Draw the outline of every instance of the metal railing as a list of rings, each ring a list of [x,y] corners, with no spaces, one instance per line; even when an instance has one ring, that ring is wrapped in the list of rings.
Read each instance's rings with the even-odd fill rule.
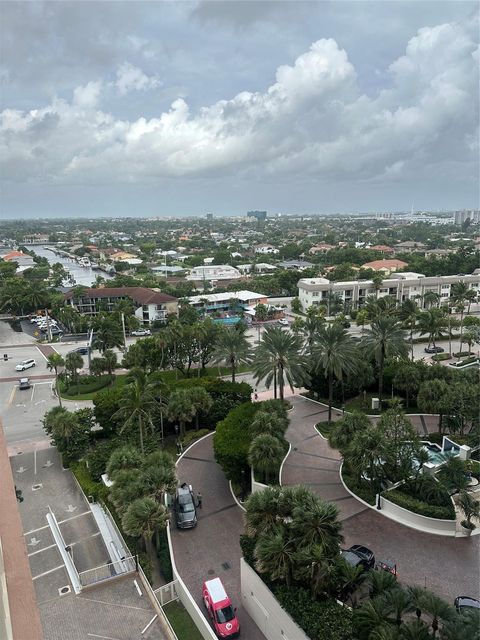
[[[79,573],[80,584],[83,587],[95,584],[102,581],[111,579],[121,575],[135,572],[136,568],[135,556],[131,556],[115,562],[109,562],[105,564]]]
[[[179,599],[176,586],[177,586],[177,581],[175,580],[154,590],[153,592],[159,601],[162,607],[167,604],[171,602]]]

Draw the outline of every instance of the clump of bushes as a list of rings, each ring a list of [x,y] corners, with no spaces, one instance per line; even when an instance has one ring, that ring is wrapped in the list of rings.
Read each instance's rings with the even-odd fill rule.
[[[204,428],[197,431],[188,431],[181,441],[183,449],[185,449],[189,446],[194,442],[199,439],[210,433],[210,431],[208,428]]]
[[[67,386],[65,380],[59,379],[59,385],[60,391],[63,396],[74,396],[92,393],[104,388],[113,382],[115,376],[111,375],[105,375],[101,376],[80,376],[78,383]]]
[[[400,488],[395,489],[382,493],[383,497],[397,505],[420,515],[432,518],[451,520],[455,520],[456,516],[454,507],[449,497],[447,492],[445,492],[449,502],[442,505],[433,503],[433,496],[428,503],[407,493],[408,489],[404,485]]]

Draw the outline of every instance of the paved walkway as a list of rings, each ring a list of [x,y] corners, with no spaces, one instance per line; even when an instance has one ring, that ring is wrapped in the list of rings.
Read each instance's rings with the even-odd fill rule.
[[[177,568],[186,585],[202,611],[204,610],[201,594],[201,588],[204,580],[219,576],[234,604],[238,609],[237,613],[242,629],[241,636],[248,640],[264,640],[264,636],[246,612],[241,604],[240,571],[240,562],[241,552],[239,544],[239,536],[244,530],[244,526],[242,512],[233,499],[228,483],[222,470],[214,460],[213,451],[213,437],[209,436],[195,444],[179,462],[177,469],[179,483],[187,482],[203,495],[203,506],[198,511],[198,526],[193,530],[179,530],[172,526],[172,541]]]
[[[346,546],[357,543],[369,546],[379,559],[392,559],[397,563],[400,579],[407,583],[425,586],[451,602],[457,595],[466,594],[480,597],[479,576],[479,559],[480,536],[469,538],[451,538],[423,533],[397,523],[383,516],[354,498],[344,489],[339,477],[340,457],[316,431],[314,425],[318,422],[327,419],[327,407],[298,396],[289,399],[295,408],[289,413],[290,425],[286,435],[292,444],[292,449],[284,466],[282,477],[282,484],[306,484],[323,499],[335,503],[340,511]],[[423,435],[424,431],[419,418],[412,420]],[[341,412],[334,412],[334,420],[341,418]]]

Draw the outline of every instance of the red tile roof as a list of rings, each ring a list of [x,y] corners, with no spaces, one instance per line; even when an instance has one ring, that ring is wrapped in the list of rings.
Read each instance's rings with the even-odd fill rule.
[[[366,263],[362,265],[362,268],[369,268],[374,270],[387,269],[399,269],[408,266],[408,263],[400,260],[394,259],[385,259],[383,260],[378,260]]]
[[[143,287],[123,287],[113,288],[106,287],[102,288],[85,288],[81,297],[85,298],[99,299],[111,297],[114,298],[129,297],[134,301],[142,305],[151,304],[158,304],[177,301],[178,299],[169,295]],[[74,298],[74,293],[72,289],[64,295],[65,299],[70,299]]]
[[[3,260],[6,261],[14,260],[16,258],[22,257],[26,257],[29,255],[19,251],[13,251],[8,254],[4,256],[3,255]]]

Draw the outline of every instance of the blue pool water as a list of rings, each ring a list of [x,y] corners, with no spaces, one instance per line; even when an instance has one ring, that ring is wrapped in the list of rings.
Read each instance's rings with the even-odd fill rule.
[[[223,324],[231,325],[236,324],[241,320],[240,316],[231,316],[233,317],[219,318],[215,319],[215,322]]]
[[[454,447],[447,451],[442,452],[441,448],[437,445],[428,443],[423,443],[424,449],[428,452],[429,458],[429,462],[435,465],[438,465],[444,462],[449,458],[458,455],[458,449]]]

